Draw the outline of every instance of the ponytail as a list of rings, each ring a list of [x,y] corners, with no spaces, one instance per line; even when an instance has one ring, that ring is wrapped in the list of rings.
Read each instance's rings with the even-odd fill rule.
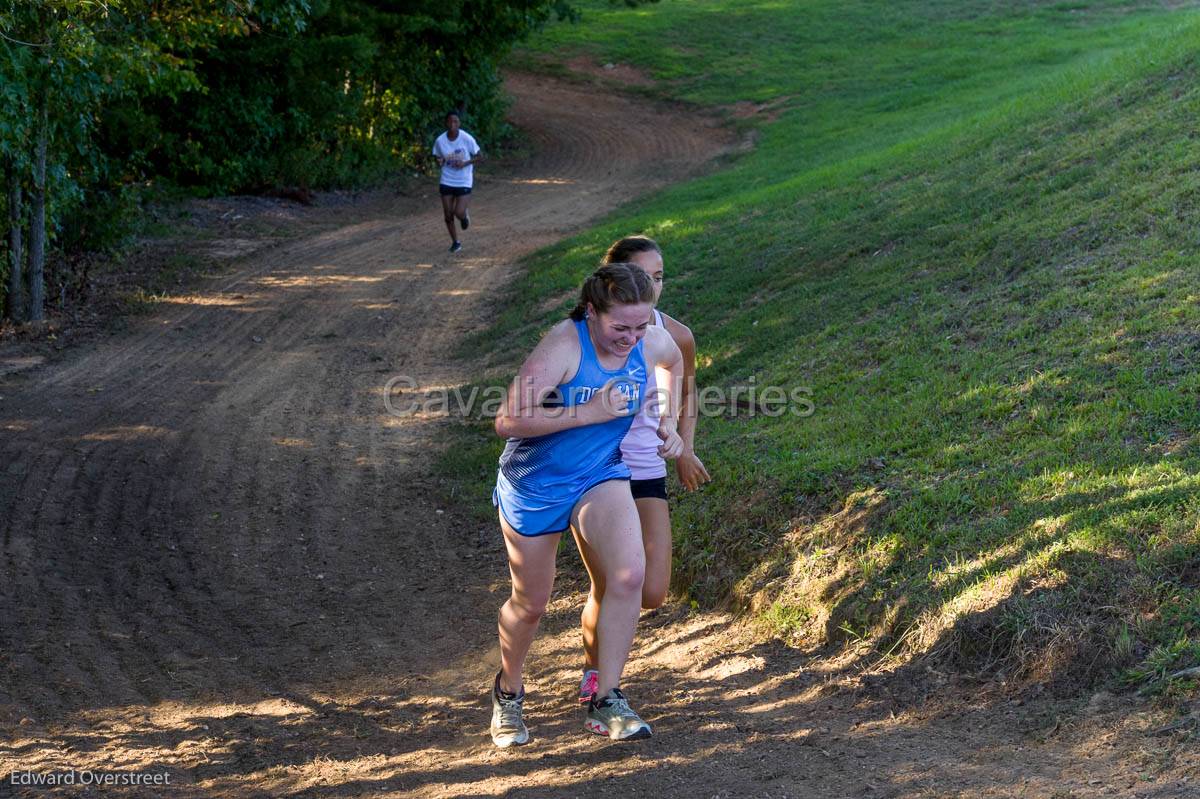
[[[617,304],[653,303],[654,296],[652,282],[643,270],[637,266],[629,263],[606,263],[585,280],[581,289],[580,300],[569,316],[577,322],[586,318],[589,303],[598,314],[607,312],[610,308]]]

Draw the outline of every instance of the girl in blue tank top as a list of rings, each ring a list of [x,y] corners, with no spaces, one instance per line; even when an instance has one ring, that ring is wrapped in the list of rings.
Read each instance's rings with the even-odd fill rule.
[[[604,392],[615,389],[628,410],[604,422],[569,428],[538,437],[509,439],[499,461],[500,467],[493,500],[515,531],[526,536],[555,534],[567,531],[575,502],[591,487],[611,479],[630,479],[630,470],[621,459],[620,444],[632,423],[634,412],[642,406],[647,374],[642,341],[636,342],[622,367],[610,370],[601,365],[591,339],[586,318],[573,322],[581,352],[576,374],[567,382],[557,385],[552,395],[541,404],[545,408],[571,414],[593,399],[605,400]]]
[[[629,489],[629,471],[620,457],[620,443],[642,403],[648,370],[662,367],[672,373],[671,387],[683,377],[679,349],[666,331],[649,326],[654,294],[650,279],[641,268],[621,263],[604,266],[585,281],[577,309],[549,332],[523,364],[496,421],[496,432],[507,439],[493,495],[509,555],[513,591],[499,613],[501,668],[493,686],[492,739],[500,747],[525,743],[529,736],[522,717],[524,661],[551,592],[558,544],[562,532],[573,528],[597,555],[606,590],[598,624],[599,643],[597,691],[588,704],[584,728],[620,740],[650,737],[650,728],[631,708],[618,686],[638,620],[645,563],[639,517]],[[662,414],[658,430],[663,457],[676,458],[684,448],[676,429],[678,400],[665,391],[667,412]]]

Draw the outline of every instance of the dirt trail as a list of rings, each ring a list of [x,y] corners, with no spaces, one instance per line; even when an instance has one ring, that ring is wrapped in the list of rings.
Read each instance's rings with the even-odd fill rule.
[[[53,364],[0,378],[0,795],[207,796],[601,796],[619,790],[668,796],[1182,796],[1189,773],[1179,763],[1139,778],[1170,738],[1156,739],[1139,761],[1136,730],[1149,723],[1101,696],[1087,714],[1055,723],[1056,705],[1019,708],[981,699],[972,707],[899,701],[885,682],[871,683],[773,645],[748,643],[726,617],[671,608],[646,618],[626,683],[658,733],[652,741],[620,747],[585,735],[576,704],[578,581],[563,580],[530,661],[528,714],[535,741],[523,749],[499,753],[489,745],[486,691],[496,664],[494,616],[508,589],[499,533],[437,503],[428,455],[440,440],[438,421],[389,417],[380,392],[388,377],[407,373],[426,386],[461,384],[473,366],[448,358],[458,334],[481,326],[516,260],[642,192],[684,178],[733,143],[713,122],[672,112],[669,136],[637,136],[661,124],[663,108],[581,87],[522,77],[511,80],[513,120],[532,140],[536,155],[502,173],[483,166],[465,251],[450,257],[435,195],[367,202],[354,222],[248,259],[214,288],[170,303],[126,332]],[[13,788],[9,772],[61,772],[71,769],[167,772],[170,788]]]

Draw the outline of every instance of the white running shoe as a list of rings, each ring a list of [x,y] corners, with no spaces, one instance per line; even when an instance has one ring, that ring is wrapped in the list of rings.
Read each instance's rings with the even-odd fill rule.
[[[614,688],[606,697],[600,698],[593,695],[589,702],[584,728],[598,735],[604,735],[614,740],[638,740],[650,738],[652,734],[650,726],[634,711],[630,707],[626,698],[619,689]]]
[[[524,688],[518,695],[502,694],[499,684],[499,676],[498,672],[492,693],[493,712],[490,729],[493,742],[498,748],[507,748],[513,745],[525,744],[529,739],[528,730],[523,720],[523,710]]]

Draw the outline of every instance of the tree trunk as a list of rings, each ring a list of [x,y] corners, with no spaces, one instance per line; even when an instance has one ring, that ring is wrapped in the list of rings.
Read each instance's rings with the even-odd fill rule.
[[[6,176],[8,183],[7,201],[9,213],[9,276],[6,303],[6,316],[15,322],[25,322],[26,313],[24,283],[22,227],[22,196],[20,176],[15,164],[10,161],[6,166]]]
[[[33,170],[33,189],[31,195],[29,258],[29,274],[30,296],[29,317],[31,321],[41,321],[45,319],[44,274],[46,236],[45,208],[46,204],[46,163],[49,132],[48,111],[48,88],[43,86],[38,97],[37,128]]]

